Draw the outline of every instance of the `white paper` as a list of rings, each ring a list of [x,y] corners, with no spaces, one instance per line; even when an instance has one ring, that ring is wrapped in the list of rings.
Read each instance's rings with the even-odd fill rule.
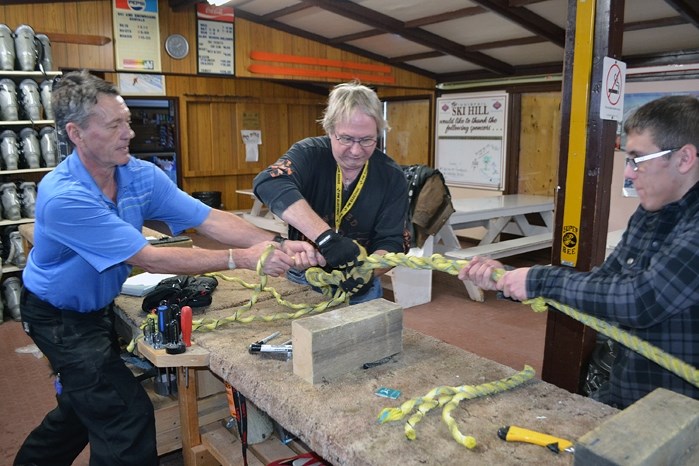
[[[246,162],[255,162],[259,161],[259,149],[258,147],[261,143],[261,130],[241,130],[241,137],[246,149]]]
[[[133,296],[143,296],[153,289],[161,281],[167,278],[174,277],[174,274],[156,274],[146,272],[129,277],[123,285],[120,293]]]

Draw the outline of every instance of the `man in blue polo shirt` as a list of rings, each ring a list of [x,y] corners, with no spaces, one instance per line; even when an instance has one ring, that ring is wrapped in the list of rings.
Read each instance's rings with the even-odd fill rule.
[[[325,265],[325,261],[310,244],[299,241],[273,242],[273,233],[263,231],[232,214],[209,207],[180,190],[156,165],[130,157],[128,145],[134,134],[130,126],[130,113],[115,86],[83,71],[68,73],[54,85],[52,96],[58,131],[75,148],[70,155],[40,182],[37,199],[34,241],[23,276],[24,286],[21,298],[21,315],[24,328],[48,359],[56,376],[57,405],[25,441],[15,459],[15,465],[69,465],[90,442],[91,465],[157,465],[153,406],[144,389],[122,362],[114,328],[113,302],[134,265],[150,272],[193,274],[239,267],[254,270],[261,255],[270,243],[278,245],[264,265],[265,273],[278,277],[291,267]],[[146,219],[164,221],[175,235],[188,228],[234,247],[226,250],[153,247],[140,233]]]

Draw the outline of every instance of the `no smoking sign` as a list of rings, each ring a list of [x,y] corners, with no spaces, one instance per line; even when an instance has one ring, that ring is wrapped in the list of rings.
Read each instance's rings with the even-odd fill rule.
[[[625,63],[608,57],[604,57],[604,69],[603,73],[604,79],[604,88],[601,94],[600,117],[603,119],[621,121],[623,117],[623,102],[626,67]]]

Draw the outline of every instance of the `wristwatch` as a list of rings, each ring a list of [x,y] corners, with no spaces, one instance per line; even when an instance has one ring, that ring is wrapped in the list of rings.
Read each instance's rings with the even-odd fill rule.
[[[189,44],[186,38],[179,34],[171,34],[165,41],[165,50],[172,58],[177,59],[183,59],[188,55],[189,51]]]

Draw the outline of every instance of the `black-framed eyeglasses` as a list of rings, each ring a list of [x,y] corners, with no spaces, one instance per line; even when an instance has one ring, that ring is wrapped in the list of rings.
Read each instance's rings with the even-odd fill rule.
[[[667,149],[657,152],[641,156],[635,157],[626,157],[626,164],[631,166],[633,171],[636,172],[638,171],[640,163],[664,156],[672,153],[673,152],[677,151],[682,148],[680,146],[679,148]]]
[[[355,143],[358,143],[362,148],[367,148],[371,147],[377,143],[377,139],[368,137],[366,138],[354,138],[349,136],[343,135],[337,135],[336,133],[335,137],[338,142],[342,145],[347,146],[351,146]]]

